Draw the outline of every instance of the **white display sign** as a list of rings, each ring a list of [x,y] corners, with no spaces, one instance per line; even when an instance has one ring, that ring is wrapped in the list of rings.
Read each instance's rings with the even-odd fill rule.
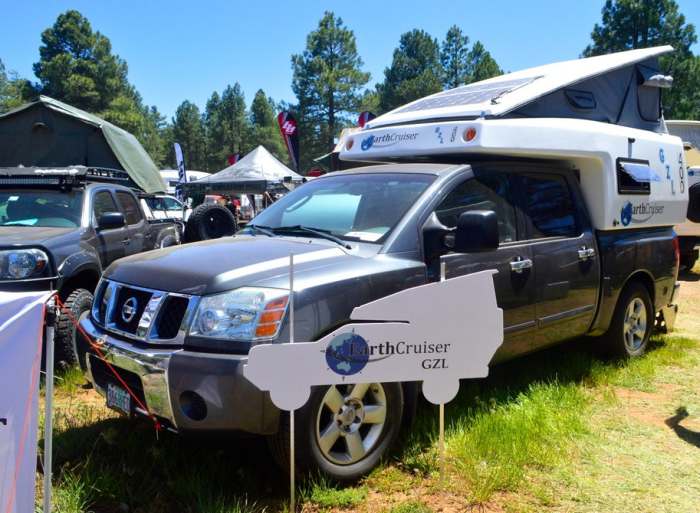
[[[488,376],[488,364],[503,341],[503,311],[497,306],[493,277],[497,270],[488,270],[407,289],[355,308],[351,315],[352,322],[339,328],[315,342],[305,342],[259,345],[252,348],[244,373],[245,377],[262,390],[269,391],[274,404],[281,409],[291,411],[304,405],[309,397],[312,386],[373,382],[399,382],[422,381],[425,398],[436,404],[447,403],[457,395],[460,379]]]
[[[50,294],[45,292],[33,293],[0,293],[0,512],[5,513],[21,513],[35,511],[35,477],[37,454],[37,425],[39,380],[43,332],[44,306]]]

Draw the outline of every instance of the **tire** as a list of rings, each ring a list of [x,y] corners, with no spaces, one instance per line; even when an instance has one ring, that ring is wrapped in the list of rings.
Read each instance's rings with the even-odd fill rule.
[[[202,204],[195,208],[190,215],[186,224],[185,235],[187,242],[191,242],[214,239],[232,235],[236,232],[237,226],[235,218],[228,208],[215,204]]]
[[[698,251],[692,250],[694,251],[681,254],[680,259],[680,267],[684,270],[690,272],[696,264],[698,257]]]
[[[85,289],[76,289],[70,293],[64,302],[64,306],[57,322],[54,339],[55,347],[55,361],[69,366],[78,364],[85,371],[85,354],[89,345],[78,332],[71,319],[80,320],[89,314],[92,306],[93,296],[91,292]]]
[[[314,388],[307,404],[295,413],[295,428],[296,460],[298,471],[310,471],[317,470],[334,480],[342,482],[355,481],[370,472],[380,461],[397,440],[401,428],[404,402],[401,383],[374,383],[363,385],[344,385]],[[274,459],[285,471],[289,472],[289,415],[285,413],[281,416],[279,432],[268,439],[270,449]],[[321,433],[326,433],[335,442],[322,449]],[[342,405],[343,418],[336,412],[331,412],[327,404]],[[369,407],[374,421],[380,420],[382,410],[384,414],[384,422],[367,422]],[[353,440],[351,452],[348,440]],[[360,406],[356,410],[351,406]],[[362,397],[357,400],[353,396]]]
[[[180,244],[179,238],[175,235],[171,233],[165,232],[161,232],[158,236],[156,242],[156,246],[155,244],[156,249],[160,249]]]
[[[650,295],[646,287],[638,282],[632,282],[624,288],[618,300],[611,324],[603,339],[605,352],[616,357],[628,358],[641,356],[645,351],[654,326],[655,315]]]

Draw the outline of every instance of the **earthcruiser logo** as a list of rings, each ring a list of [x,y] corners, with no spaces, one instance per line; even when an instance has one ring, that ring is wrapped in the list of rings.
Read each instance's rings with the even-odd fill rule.
[[[621,212],[620,219],[623,226],[627,226],[632,223],[636,224],[645,222],[651,219],[654,215],[663,214],[664,209],[664,205],[658,205],[646,202],[634,206],[631,202],[628,202],[622,207]]]
[[[392,133],[387,133],[379,136],[371,135],[362,140],[361,145],[362,151],[367,151],[373,148],[384,148],[396,145],[397,144],[408,141],[415,141],[419,134],[418,132],[400,133],[394,132]]]
[[[448,352],[451,344],[447,343],[440,343],[436,344],[425,342],[417,344],[403,341],[393,342],[387,341],[376,344],[371,344],[361,336],[353,332],[338,335],[333,338],[326,348],[325,353],[326,361],[330,369],[336,373],[344,376],[356,374],[362,371],[368,363],[379,361],[395,356],[399,357],[409,355],[424,355],[428,356],[443,355]],[[446,359],[428,357],[420,362],[423,369],[447,369]]]

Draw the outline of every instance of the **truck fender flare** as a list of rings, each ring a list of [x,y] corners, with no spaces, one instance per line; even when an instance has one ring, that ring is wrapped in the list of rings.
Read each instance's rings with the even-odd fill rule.
[[[102,270],[100,262],[96,255],[84,249],[65,258],[58,268],[58,272],[64,282],[73,276],[85,271],[94,271],[99,277],[102,273]]]

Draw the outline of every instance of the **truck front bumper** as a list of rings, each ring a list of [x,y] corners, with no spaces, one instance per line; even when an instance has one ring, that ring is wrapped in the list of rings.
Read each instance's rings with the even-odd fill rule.
[[[247,360],[247,356],[237,355],[200,353],[177,348],[160,348],[135,344],[113,337],[94,325],[88,317],[80,323],[94,341],[99,341],[101,353],[148,410],[147,412],[135,404],[134,413],[142,415],[153,414],[171,428],[180,431],[240,431],[257,434],[273,434],[278,430],[279,411],[271,402],[268,394],[259,390],[243,376],[243,366]],[[86,359],[88,377],[98,392],[106,397],[109,384],[122,386],[100,356],[91,348]]]

